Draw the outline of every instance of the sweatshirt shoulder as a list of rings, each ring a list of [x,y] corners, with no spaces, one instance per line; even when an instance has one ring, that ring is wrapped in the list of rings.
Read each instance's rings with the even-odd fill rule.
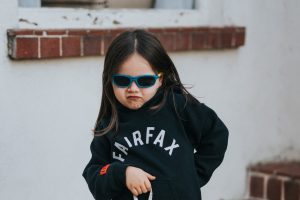
[[[193,96],[188,94],[184,94],[180,92],[174,92],[172,97],[172,94],[170,94],[172,100],[173,99],[178,108],[180,108],[180,110],[196,108],[199,109],[206,109],[208,108],[205,104],[201,102],[196,98]]]
[[[217,117],[217,115],[214,109],[213,110],[210,106],[203,102],[201,102],[196,98],[190,95],[186,95],[179,92],[174,92],[173,98],[171,93],[170,95],[172,100],[172,97],[174,100],[177,111],[178,111],[184,115],[190,115],[194,116],[195,115],[203,119],[203,118],[212,117]]]

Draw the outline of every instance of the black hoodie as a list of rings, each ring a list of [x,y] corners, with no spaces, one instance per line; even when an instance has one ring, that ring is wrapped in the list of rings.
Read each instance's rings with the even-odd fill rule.
[[[103,136],[95,136],[92,141],[90,147],[92,155],[91,159],[83,171],[83,176],[87,182],[90,190],[96,200],[134,200],[133,196],[126,186],[126,182],[125,171],[127,166],[131,166],[138,167],[156,177],[155,181],[151,181],[152,189],[152,194],[147,193],[138,196],[138,200],[145,200],[149,199],[158,200],[201,200],[201,195],[200,188],[208,182],[214,171],[221,163],[223,160],[228,141],[228,129],[212,109],[197,100],[186,104],[184,96],[178,92],[174,93],[174,96],[170,93],[165,104],[162,109],[155,113],[149,110],[150,106],[156,105],[160,102],[163,96],[161,87],[153,97],[140,108],[136,110],[132,110],[117,102],[119,125],[119,130],[117,133],[113,132],[108,133]],[[107,123],[103,120],[100,125],[104,127]],[[180,117],[175,112],[176,107]],[[173,97],[174,97],[176,106],[174,106]]]

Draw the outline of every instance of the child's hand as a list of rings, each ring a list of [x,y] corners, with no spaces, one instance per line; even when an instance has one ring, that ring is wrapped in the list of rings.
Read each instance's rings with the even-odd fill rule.
[[[126,185],[128,189],[129,189],[134,196],[137,196],[143,193],[148,193],[146,192],[151,191],[151,185],[150,180],[154,180],[156,177],[151,175],[148,173],[139,168],[128,166],[126,170]]]

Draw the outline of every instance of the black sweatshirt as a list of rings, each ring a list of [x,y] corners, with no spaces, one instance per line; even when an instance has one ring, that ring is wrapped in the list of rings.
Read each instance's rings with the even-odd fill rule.
[[[208,182],[216,168],[220,165],[223,160],[228,141],[228,129],[212,109],[197,100],[193,102],[188,102],[184,109],[185,101],[184,95],[178,92],[174,93],[174,97],[176,105],[180,118],[176,114],[173,102],[173,96],[170,92],[166,103],[161,110],[156,113],[147,109],[152,106],[156,105],[160,102],[163,96],[162,88],[159,88],[155,95],[140,108],[137,110],[132,110],[122,105],[121,103],[117,103],[119,123],[119,131],[116,133],[110,132],[102,136],[95,136],[92,141],[90,147],[92,155],[91,159],[83,171],[83,175],[91,192],[96,200],[134,200],[133,196],[126,186],[126,182],[125,171],[127,166],[131,166],[138,167],[156,177],[155,181],[151,181],[152,189],[152,195],[148,193],[137,196],[139,200],[151,199],[152,196],[154,200],[201,200],[201,195],[200,188]],[[102,121],[100,126],[104,127],[108,122]]]

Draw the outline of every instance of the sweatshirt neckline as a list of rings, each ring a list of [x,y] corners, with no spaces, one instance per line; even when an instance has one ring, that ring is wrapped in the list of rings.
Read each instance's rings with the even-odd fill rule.
[[[139,108],[137,109],[132,109],[128,108],[122,104],[117,100],[116,101],[116,106],[118,111],[123,112],[134,112],[143,111],[157,104],[161,98],[163,94],[163,90],[162,87],[159,87],[156,92],[154,96],[152,97]]]

